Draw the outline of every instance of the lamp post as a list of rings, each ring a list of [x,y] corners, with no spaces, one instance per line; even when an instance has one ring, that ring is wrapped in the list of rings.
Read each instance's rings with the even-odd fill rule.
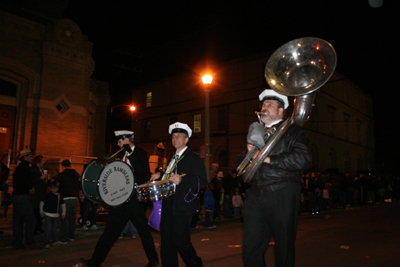
[[[209,75],[206,75],[202,77],[203,83],[205,86],[205,155],[205,164],[207,175],[207,180],[209,183],[210,179],[210,130],[210,126],[209,95],[210,91],[209,87],[211,84],[213,78]]]
[[[121,104],[121,105],[112,106],[110,112],[110,121],[111,135],[109,151],[110,155],[112,154],[112,148],[113,130],[113,126],[112,122],[113,116],[113,112],[114,108],[126,106],[127,107],[129,107],[132,113],[131,114],[131,120],[130,125],[132,122],[132,115],[133,113],[136,109],[136,107],[132,105]]]

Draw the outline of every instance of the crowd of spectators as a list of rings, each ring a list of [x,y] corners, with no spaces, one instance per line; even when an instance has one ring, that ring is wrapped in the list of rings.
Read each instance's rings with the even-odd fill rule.
[[[389,174],[379,175],[372,172],[360,171],[355,174],[349,172],[345,173],[338,172],[337,170],[328,170],[323,172],[313,171],[309,171],[303,174],[302,179],[302,204],[300,212],[305,212],[314,215],[322,211],[337,209],[348,209],[359,205],[374,204],[378,204],[400,200],[400,177]],[[221,214],[224,219],[228,219],[232,217],[234,209],[233,196],[238,194],[245,202],[246,192],[250,185],[243,182],[242,178],[236,175],[236,171],[232,170],[229,174],[224,174],[220,171],[215,173],[215,176],[211,178],[209,189],[213,192],[214,200],[214,221],[219,221]],[[241,208],[236,208],[235,218],[240,217]]]
[[[303,208],[309,213],[314,214],[321,210],[327,210],[343,208],[348,208],[359,205],[370,204],[379,204],[385,202],[390,202],[400,199],[400,177],[391,175],[379,175],[369,172],[359,172],[355,175],[349,172],[343,173],[333,171],[317,172],[311,171],[304,174],[302,178],[302,182],[303,188],[302,192],[303,198]]]

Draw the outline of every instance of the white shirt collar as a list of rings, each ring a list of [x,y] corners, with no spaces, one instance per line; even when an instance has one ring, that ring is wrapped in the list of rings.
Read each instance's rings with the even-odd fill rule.
[[[175,155],[178,155],[180,158],[185,151],[186,151],[187,147],[186,145],[186,147],[182,149],[178,154],[176,151]]]
[[[272,127],[277,124],[281,122],[283,120],[281,119],[279,120],[274,122],[268,125],[266,125],[264,126],[269,128]]]

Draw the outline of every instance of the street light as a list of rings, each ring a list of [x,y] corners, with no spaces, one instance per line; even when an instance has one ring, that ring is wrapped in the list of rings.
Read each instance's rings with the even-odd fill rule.
[[[111,156],[112,152],[113,129],[112,118],[113,120],[113,112],[114,108],[126,106],[124,107],[130,107],[128,108],[132,111],[131,116],[131,120],[130,124],[132,124],[132,120],[133,111],[137,110],[136,109],[136,107],[132,105],[120,104],[122,105],[118,105],[111,107],[110,122],[111,134],[110,145],[109,152]]]
[[[207,180],[209,183],[210,179],[210,132],[210,128],[209,99],[209,95],[210,91],[209,87],[211,84],[213,78],[209,75],[206,75],[202,77],[203,83],[205,86],[205,155],[205,163],[207,175]]]

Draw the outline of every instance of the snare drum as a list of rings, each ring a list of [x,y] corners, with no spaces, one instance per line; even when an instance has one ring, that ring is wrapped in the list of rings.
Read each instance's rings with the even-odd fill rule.
[[[168,180],[163,180],[159,181],[153,181],[145,184],[139,185],[136,187],[138,198],[139,201],[143,202],[156,201],[161,200],[165,198],[167,198],[175,194],[176,186],[176,184]]]
[[[86,168],[82,176],[82,190],[85,196],[90,200],[96,203],[109,205],[114,207],[122,204],[129,200],[133,192],[134,186],[134,178],[133,173],[129,165],[121,161],[116,161],[105,165],[97,163],[94,159]]]

